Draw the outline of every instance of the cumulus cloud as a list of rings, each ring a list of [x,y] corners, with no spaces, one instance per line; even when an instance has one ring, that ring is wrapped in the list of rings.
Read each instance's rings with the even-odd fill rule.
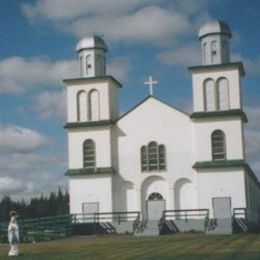
[[[35,88],[44,87],[55,88],[63,86],[62,79],[79,77],[79,68],[77,59],[75,55],[75,60],[63,60],[52,62],[39,58],[31,59],[27,59],[20,57],[11,57],[0,61],[0,93],[8,93],[17,94],[27,92]],[[42,114],[43,117],[50,117],[46,110],[48,105],[55,106],[55,102],[57,101],[56,107],[57,109],[55,113],[61,116],[64,110],[64,92],[55,90],[55,91],[41,94],[37,99],[38,104],[42,112],[45,110],[45,116]],[[107,65],[110,73],[120,80],[124,80],[127,76],[131,66],[130,61],[123,57],[119,57]],[[44,102],[48,102],[45,105]]]
[[[60,91],[47,91],[40,93],[37,97],[36,95],[35,100],[32,109],[37,112],[37,113],[41,119],[51,119],[56,118],[65,121],[67,113],[66,100],[66,90],[65,88]]]
[[[67,30],[79,37],[96,33],[101,35],[104,34],[108,39],[117,41],[122,40],[130,42],[148,42],[151,44],[165,44],[168,40],[178,36],[185,35],[190,29],[191,25],[185,16],[156,6],[152,6],[150,7],[146,7],[134,13],[116,16],[106,16],[84,17],[66,26],[66,30]]]
[[[28,18],[32,19],[36,19],[40,17],[51,20],[70,20],[75,19],[84,15],[97,14],[101,14],[103,15],[107,13],[111,14],[128,12],[133,10],[149,2],[156,2],[153,0],[129,0],[125,1],[119,0],[106,0],[105,4],[103,0],[94,0],[96,1],[88,0],[40,0],[33,4],[29,4],[27,3],[22,5],[22,9],[24,13]]]
[[[131,70],[132,65],[131,64],[130,60],[124,57],[119,57],[115,59],[108,65],[108,74],[113,76],[120,81],[122,81],[126,80]]]
[[[244,57],[243,55],[237,53],[233,53],[232,56],[232,60],[235,61],[242,61],[246,72],[249,75],[256,76],[260,76],[260,56],[256,56],[253,58]]]
[[[16,126],[1,126],[0,129],[0,151],[22,152],[31,152],[50,144],[51,140],[48,138],[33,130]]]
[[[170,65],[182,65],[189,66],[196,65],[201,63],[201,51],[199,47],[194,44],[195,45],[191,45],[173,49],[171,50],[165,51],[160,53],[157,57],[162,63]]]
[[[38,58],[32,59],[27,59],[20,57],[11,57],[0,61],[0,93],[19,93],[24,92],[34,87],[41,86],[61,86],[63,78],[69,78],[73,76],[77,76],[77,65],[76,61],[60,61],[52,62],[42,59]]]
[[[73,1],[67,0],[39,0],[34,3],[30,3],[22,4],[22,9],[25,16],[32,21],[36,21],[40,19],[52,21],[56,28],[70,33],[79,37],[81,37],[92,34],[106,35],[106,39],[117,41],[123,40],[129,43],[138,42],[143,42],[158,45],[164,44],[171,39],[180,38],[184,36],[189,36],[197,20],[201,20],[201,16],[206,17],[208,16],[200,11],[207,5],[207,1],[203,0],[194,1],[190,0],[174,0],[170,1],[156,0],[130,0],[126,1],[118,0],[106,0],[105,5],[103,0],[89,1],[91,0],[77,0]]]
[[[65,188],[67,180],[64,177],[67,161],[64,151],[62,153],[63,148],[57,150],[60,152],[54,152],[53,149],[58,149],[54,147],[54,142],[38,133],[32,130],[15,126],[5,128],[1,126],[0,133],[0,145],[1,149],[0,164],[0,197],[4,195],[12,196],[13,199],[29,198],[43,193],[48,194],[49,192],[57,190],[58,186]]]
[[[15,193],[17,193],[24,192],[27,188],[26,184],[23,182],[19,180],[13,178],[7,177],[0,177],[0,194],[11,195]]]

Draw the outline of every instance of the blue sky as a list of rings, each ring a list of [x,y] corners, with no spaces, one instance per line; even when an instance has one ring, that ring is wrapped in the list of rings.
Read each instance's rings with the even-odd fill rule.
[[[243,61],[247,76],[243,80],[244,109],[249,119],[245,133],[247,149],[247,159],[259,178],[260,176],[260,164],[259,160],[260,150],[260,89],[259,85],[260,75],[260,35],[259,31],[260,17],[260,1],[255,0],[129,0],[27,0],[1,0],[0,5],[0,195],[11,195],[14,199],[25,198],[57,190],[58,186],[67,188],[67,180],[64,174],[67,168],[67,136],[63,126],[66,122],[65,88],[61,79],[79,76],[75,46],[81,38],[94,34],[103,35],[109,47],[108,60],[108,71],[123,84],[120,95],[120,112],[124,113],[148,95],[148,90],[143,83],[150,74],[160,83],[154,89],[155,96],[187,112],[192,112],[192,99],[191,78],[186,67],[201,64],[201,55],[197,32],[203,23],[212,19],[224,20],[230,25],[233,35],[231,42],[231,61]]]

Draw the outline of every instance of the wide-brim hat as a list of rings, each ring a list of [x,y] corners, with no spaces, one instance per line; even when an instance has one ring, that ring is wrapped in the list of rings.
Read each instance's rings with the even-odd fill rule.
[[[10,211],[9,214],[10,217],[14,216],[17,217],[20,215],[15,211]]]

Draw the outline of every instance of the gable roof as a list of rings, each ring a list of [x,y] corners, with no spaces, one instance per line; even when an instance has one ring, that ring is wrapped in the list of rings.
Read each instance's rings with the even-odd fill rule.
[[[153,99],[169,107],[174,110],[176,110],[181,113],[187,116],[188,116],[190,115],[186,113],[181,110],[176,108],[169,104],[164,101],[161,100],[151,95],[149,95],[141,101],[128,111],[119,117],[116,121],[119,121],[120,120],[132,112],[140,106],[146,102],[150,99]]]

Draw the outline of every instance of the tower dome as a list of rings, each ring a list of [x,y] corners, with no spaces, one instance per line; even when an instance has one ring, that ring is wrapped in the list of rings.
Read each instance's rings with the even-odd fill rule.
[[[82,38],[84,39],[80,40],[76,47],[76,51],[77,51],[79,57],[80,71],[80,75],[83,77],[97,77],[106,75],[106,65],[105,54],[108,50],[107,46],[105,42],[101,37],[95,35],[91,37]]]
[[[199,33],[198,35],[200,39],[209,35],[216,34],[222,34],[226,35],[230,37],[232,36],[231,31],[229,25],[222,21],[217,20],[213,20],[206,23],[200,28]]]
[[[229,63],[229,40],[232,36],[231,31],[228,25],[222,21],[214,20],[206,23],[201,27],[199,31],[198,36],[201,42],[202,53],[202,57],[203,65],[209,65]]]
[[[106,53],[108,49],[106,44],[104,40],[100,37],[96,35],[95,35],[91,37],[86,37],[79,41],[76,47],[76,51],[79,52],[82,50],[93,49],[103,49]]]

